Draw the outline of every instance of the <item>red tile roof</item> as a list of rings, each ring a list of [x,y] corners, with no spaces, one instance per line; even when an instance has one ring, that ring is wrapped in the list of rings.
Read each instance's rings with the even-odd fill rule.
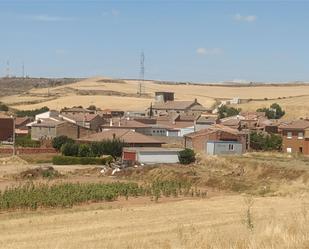
[[[195,132],[185,135],[185,137],[194,138],[194,137],[203,136],[211,133],[220,131],[228,133],[235,135],[237,135],[244,134],[244,133],[239,131],[236,129],[231,128],[220,124],[215,124],[208,128],[200,130],[200,131]]]

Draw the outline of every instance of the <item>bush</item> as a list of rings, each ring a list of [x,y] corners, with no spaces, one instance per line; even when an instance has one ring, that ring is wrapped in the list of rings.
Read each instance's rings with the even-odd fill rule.
[[[41,143],[38,141],[31,140],[31,136],[29,135],[26,136],[16,137],[15,144],[16,146],[25,147],[33,147],[35,148],[40,147]]]
[[[67,156],[78,156],[79,150],[79,145],[77,144],[71,143],[67,143],[63,145],[62,145],[61,149],[62,155]]]
[[[84,165],[105,165],[111,163],[113,159],[112,158],[112,157],[101,158],[93,157],[83,157],[65,156],[57,156],[53,157],[53,164],[56,165],[75,165],[79,164]]]
[[[86,144],[80,144],[79,147],[78,152],[78,156],[81,157],[90,157],[92,154],[90,146]]]
[[[59,151],[61,149],[62,145],[63,145],[67,143],[74,143],[74,140],[70,138],[69,138],[66,136],[58,136],[60,137],[56,137],[52,140],[52,144],[53,148],[54,148]]]
[[[218,112],[219,116],[220,119],[232,116],[238,115],[241,111],[241,109],[239,108],[230,107],[226,105],[222,105],[222,106],[218,108]]]
[[[255,150],[272,151],[280,151],[282,147],[282,140],[281,136],[274,134],[266,134],[259,132],[252,132],[250,135],[250,147]]]
[[[8,112],[7,111],[9,110],[8,106],[0,102],[0,111]]]
[[[25,110],[17,111],[16,114],[18,117],[26,117],[26,116],[30,117],[34,117],[36,115],[49,111],[49,108],[45,106],[46,107],[43,107],[39,109],[29,110]]]
[[[195,157],[195,152],[192,150],[187,148],[182,151],[181,150],[178,157],[181,164],[189,164],[195,162],[196,158]]]
[[[282,109],[280,105],[276,103],[274,103],[269,107],[271,108],[261,108],[257,109],[257,112],[265,112],[266,117],[270,119],[279,119],[285,115],[285,111],[283,110]]]

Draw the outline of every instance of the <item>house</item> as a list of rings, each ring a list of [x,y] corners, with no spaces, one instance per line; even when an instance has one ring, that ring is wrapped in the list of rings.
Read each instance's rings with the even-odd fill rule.
[[[163,114],[164,115],[174,113],[189,114],[198,115],[204,112],[208,112],[209,110],[207,109],[199,103],[198,103],[197,99],[196,99],[192,101],[178,101],[174,100],[174,96],[170,96],[171,93],[166,93],[166,96],[165,94],[156,96],[156,101],[154,105],[151,105],[151,107],[147,109],[147,113],[151,116],[150,113],[155,116],[159,116]]]
[[[112,129],[108,130],[105,130],[101,132],[86,136],[79,139],[77,140],[80,142],[90,143],[91,142],[99,142],[105,140],[121,139],[128,147],[161,147],[164,142],[159,141],[154,138],[151,136],[146,136],[140,133],[132,131],[131,129]]]
[[[246,150],[247,141],[247,137],[246,133],[218,124],[210,127],[184,136],[185,141],[184,142],[186,148],[189,148],[202,153],[211,154],[237,154],[244,153]]]
[[[3,141],[8,141],[8,140],[12,141],[13,140],[14,128],[14,120],[13,118],[3,114],[0,114],[0,142]]]
[[[31,118],[27,117],[16,117],[15,120],[15,132],[16,136],[27,136],[29,132],[29,127],[28,129],[27,124],[31,123],[32,122]]]
[[[309,121],[307,120],[296,120],[286,124],[281,124],[279,127],[282,137],[283,140],[282,145],[282,149],[284,152],[291,153],[300,153],[305,155],[309,155]]]
[[[108,119],[106,118],[120,117],[124,116],[124,111],[120,110],[112,109],[103,109],[105,110],[98,111],[98,114],[104,118]]]
[[[79,114],[60,114],[59,117],[68,122],[76,124],[76,125],[84,127],[95,131],[99,131],[100,130],[100,126],[104,123],[104,119],[98,114],[87,113],[83,114],[81,113],[77,113]]]
[[[81,136],[85,136],[94,133],[91,130],[63,120],[52,119],[50,118],[48,119],[41,119],[31,125],[31,139],[34,140],[50,140],[56,137],[64,135],[73,139],[77,139],[81,137]]]
[[[35,116],[35,120],[50,118],[57,118],[59,116],[59,112],[55,110],[49,110],[49,111],[39,114]]]
[[[194,127],[194,131],[197,131],[208,128],[213,125],[216,124],[218,124],[220,121],[217,115],[215,114],[204,114],[206,115],[201,115],[196,119]]]
[[[96,110],[94,110],[86,109],[80,106],[76,107],[68,108],[64,108],[59,112],[62,114],[68,115],[68,114],[72,115],[81,114],[95,114],[96,112]]]
[[[137,162],[143,164],[152,164],[173,163],[179,163],[179,157],[178,159],[179,152],[183,150],[179,148],[172,148],[152,147],[133,147],[129,148],[124,148],[123,150],[122,157],[123,163],[134,164]]]

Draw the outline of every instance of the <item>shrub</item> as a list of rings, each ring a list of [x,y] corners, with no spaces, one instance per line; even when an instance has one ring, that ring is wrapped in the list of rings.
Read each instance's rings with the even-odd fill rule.
[[[25,147],[36,147],[34,148],[40,147],[41,143],[38,141],[31,140],[31,136],[29,135],[26,136],[16,137],[15,144],[16,146]]]
[[[269,107],[271,108],[261,108],[257,109],[257,112],[265,112],[266,117],[270,119],[279,119],[286,114],[285,113],[284,109],[283,111],[280,105],[276,103],[274,103]]]
[[[241,109],[239,108],[230,107],[226,105],[222,105],[222,106],[218,108],[218,112],[219,116],[220,119],[232,116],[238,115],[241,111]]]
[[[9,110],[8,106],[0,102],[0,111],[8,112],[7,111]]]
[[[268,151],[272,151],[277,150],[275,151],[280,151],[282,146],[282,140],[281,136],[274,134],[267,134],[259,132],[251,132],[250,137],[250,146],[252,149],[259,150]]]
[[[189,164],[195,162],[196,158],[195,157],[195,152],[192,150],[187,148],[182,151],[181,150],[178,157],[181,164]]]
[[[18,117],[27,117],[25,116],[34,117],[36,115],[49,111],[49,108],[45,106],[46,107],[43,107],[39,109],[29,110],[25,110],[17,111],[16,114]]]
[[[79,147],[78,152],[78,156],[81,157],[90,157],[92,154],[90,146],[86,144],[80,144]]]
[[[112,157],[101,158],[93,157],[83,157],[65,156],[57,156],[53,157],[53,164],[56,165],[75,165],[79,164],[84,165],[105,165],[111,163],[113,159],[112,158]]]
[[[78,144],[72,143],[67,143],[63,145],[62,144],[61,151],[64,156],[78,156],[79,151],[79,147]]]
[[[74,140],[70,138],[69,138],[66,136],[58,136],[60,137],[56,137],[52,140],[52,144],[53,148],[54,148],[59,151],[61,149],[62,145],[63,145],[67,143],[74,143]]]

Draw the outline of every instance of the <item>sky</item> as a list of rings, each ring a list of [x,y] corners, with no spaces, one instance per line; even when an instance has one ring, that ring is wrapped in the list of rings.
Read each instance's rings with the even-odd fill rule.
[[[0,76],[6,75],[7,61],[12,75],[21,76],[23,62],[26,75],[34,77],[81,77],[102,76],[118,78],[140,78],[140,57],[143,50],[145,57],[145,79],[194,82],[253,81],[281,82],[286,81],[309,81],[309,1],[232,1],[187,1],[183,0],[157,1],[147,1],[51,0],[0,0]]]

